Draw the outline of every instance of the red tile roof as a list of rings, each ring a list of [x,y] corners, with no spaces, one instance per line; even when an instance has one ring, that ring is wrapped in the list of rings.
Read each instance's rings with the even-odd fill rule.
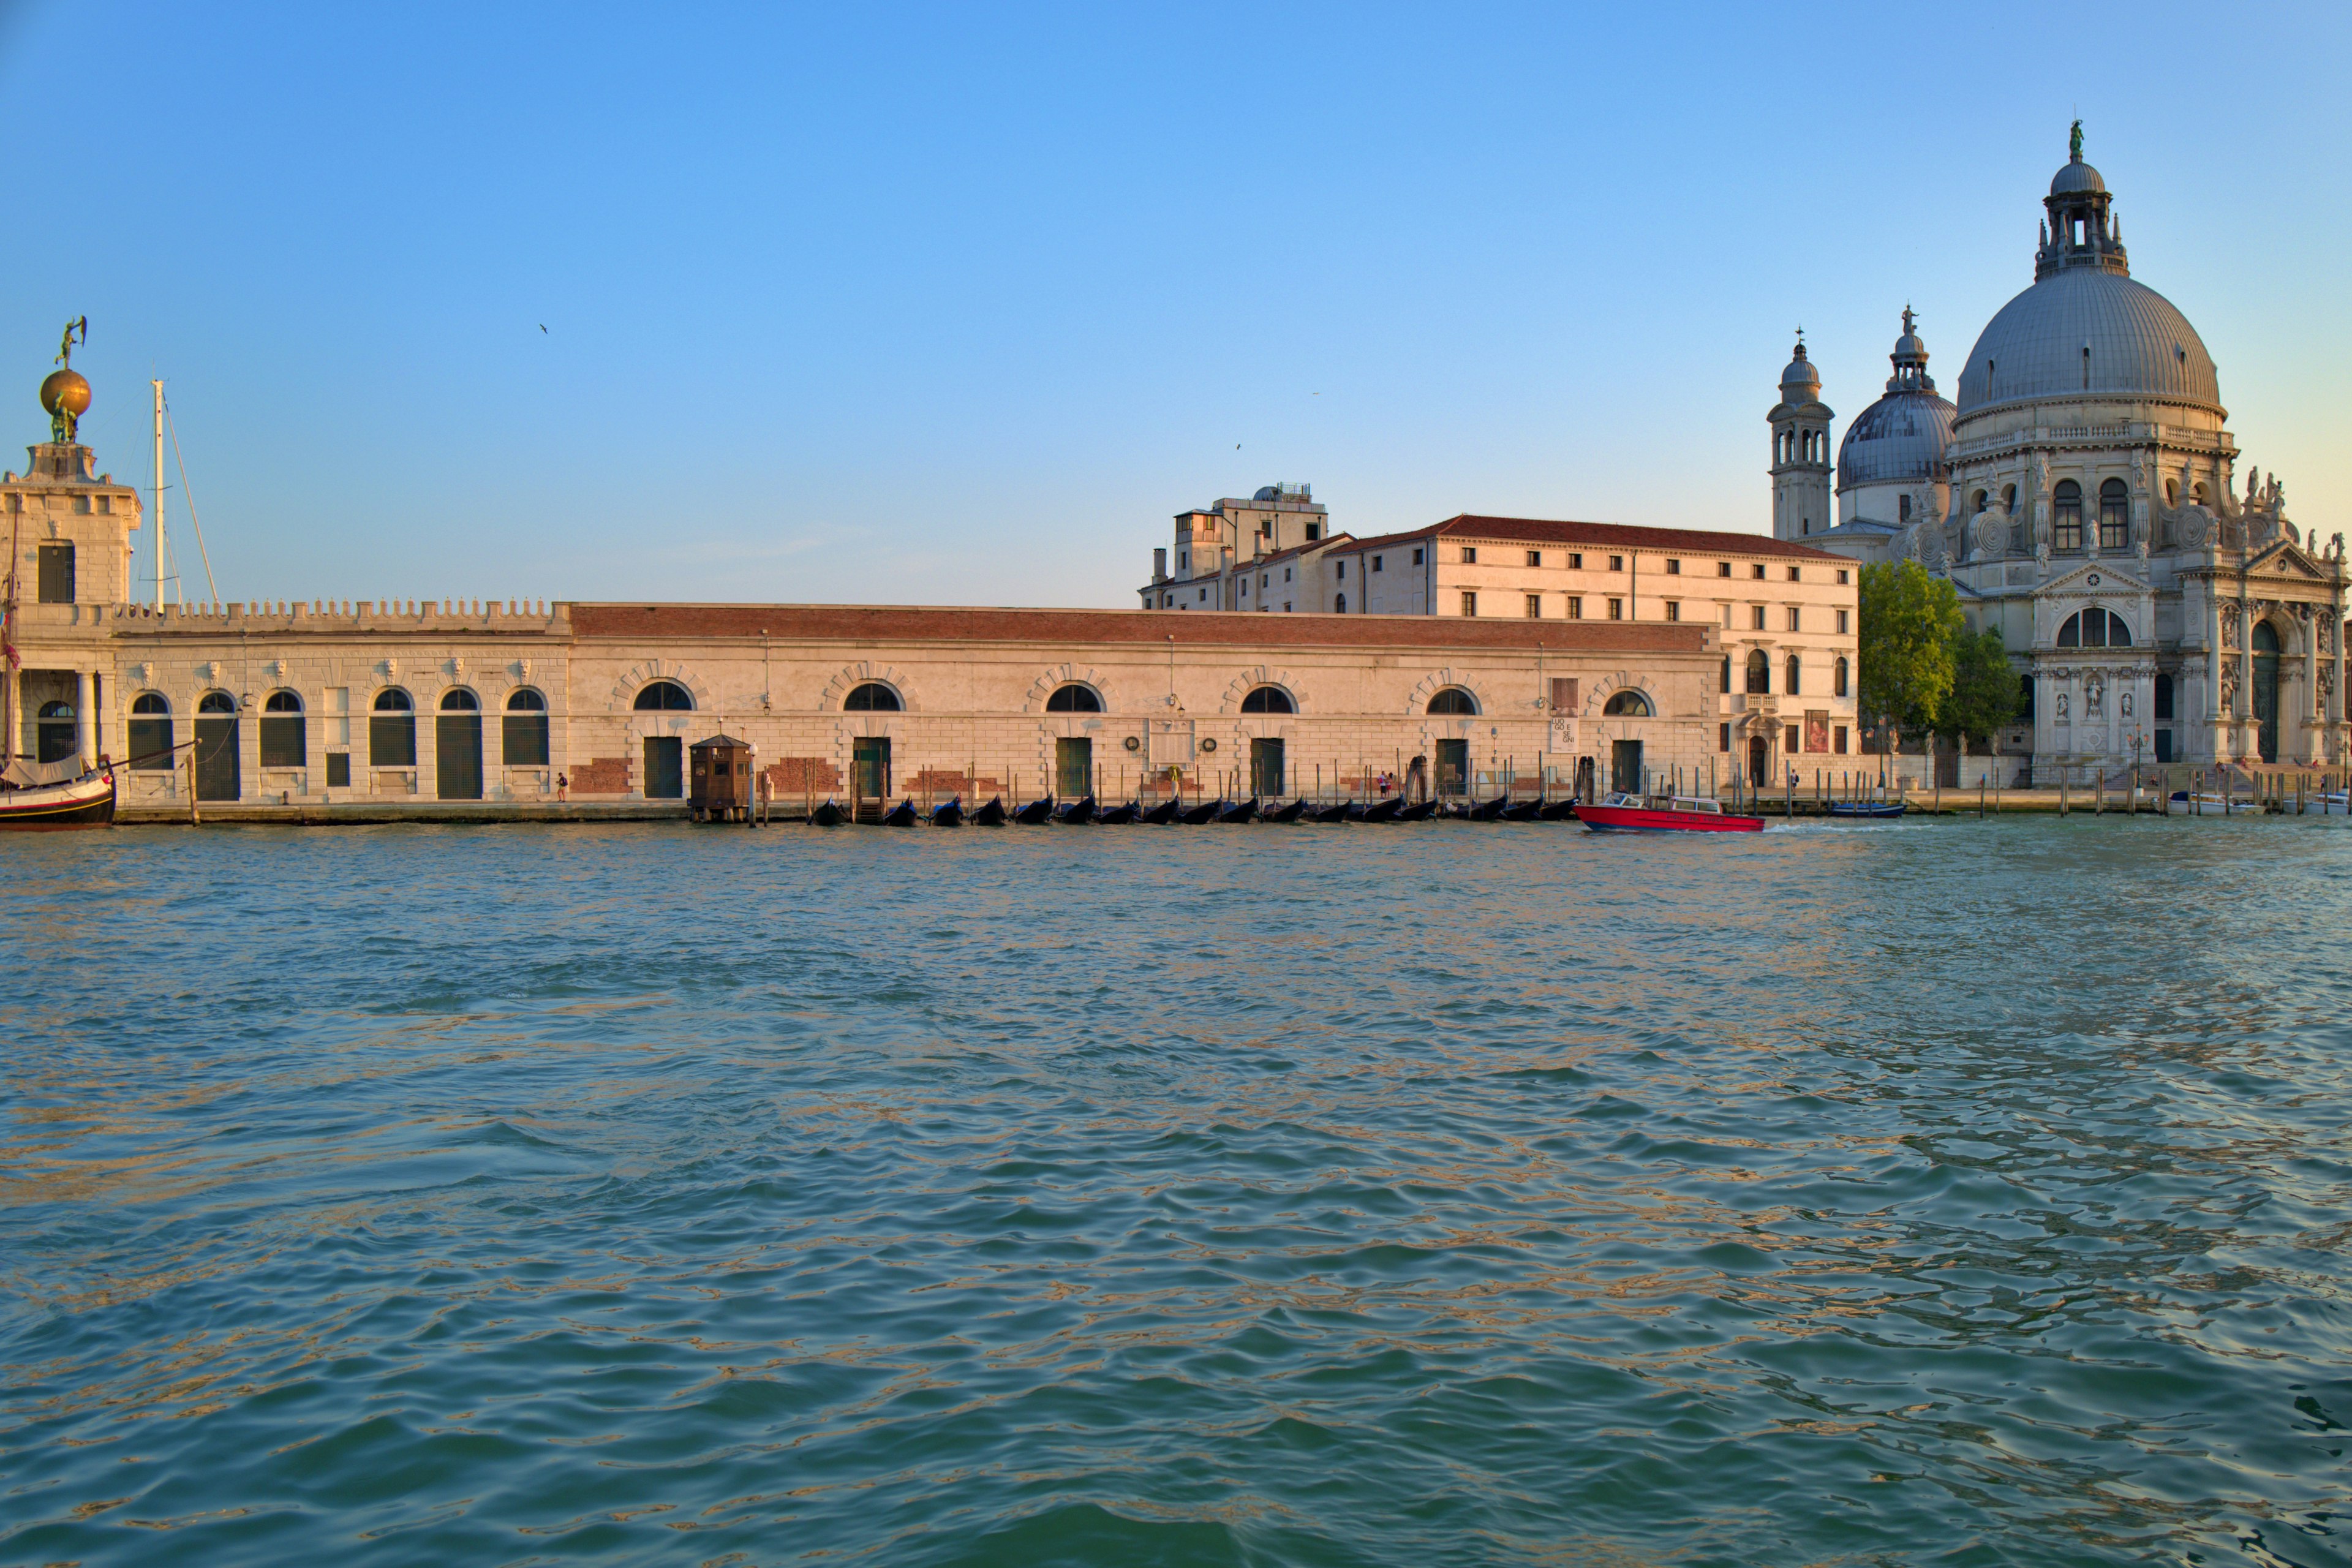
[[[1358,541],[1349,546],[1349,553],[1443,535],[1467,539],[1590,545],[1623,549],[1709,554],[1790,557],[1851,564],[1847,557],[1766,535],[1723,531],[1664,529],[1630,525],[1463,514],[1421,529]]]

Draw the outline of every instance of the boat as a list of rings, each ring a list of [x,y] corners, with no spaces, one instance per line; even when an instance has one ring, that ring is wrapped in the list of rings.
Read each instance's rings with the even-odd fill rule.
[[[964,817],[960,795],[935,807],[931,813],[929,819],[933,826],[950,827],[961,826]]]
[[[2352,792],[2324,792],[2302,795],[2298,808],[2300,815],[2337,816],[2352,816]]]
[[[1540,819],[1546,821],[1559,821],[1572,820],[1577,817],[1579,809],[1577,800],[1572,796],[1563,800],[1552,802],[1542,806],[1538,815]]]
[[[1233,825],[1247,824],[1256,816],[1258,810],[1258,801],[1255,796],[1244,801],[1220,810],[1215,820],[1221,824]]]
[[[111,825],[115,814],[117,792],[111,768],[88,772],[73,779],[47,784],[0,788],[0,827],[52,827]]]
[[[1531,799],[1521,803],[1507,805],[1501,814],[1501,820],[1517,823],[1533,822],[1539,818],[1543,805],[1542,801]]]
[[[910,827],[916,826],[919,820],[919,814],[910,798],[903,800],[899,805],[886,811],[878,819],[880,825],[892,827]]]
[[[988,827],[1001,827],[1005,824],[1008,815],[1001,796],[992,796],[990,800],[971,813],[971,819],[974,825]]]
[[[1372,804],[1365,808],[1360,820],[1370,823],[1386,823],[1397,820],[1402,809],[1404,803],[1402,796],[1391,796]]]
[[[1182,809],[1181,797],[1172,796],[1167,800],[1143,812],[1139,819],[1143,823],[1157,826],[1167,825],[1175,821]]]
[[[1026,826],[1043,825],[1049,820],[1053,808],[1053,797],[1046,795],[1018,809],[1012,814],[1011,820],[1017,824]]]
[[[1349,819],[1352,805],[1352,802],[1342,802],[1332,805],[1314,808],[1308,814],[1308,820],[1319,824],[1330,824],[1345,822]]]
[[[1578,806],[1577,815],[1591,832],[1761,832],[1763,818],[1724,813],[1720,802],[1708,797],[1669,796],[1660,805],[1624,792],[1612,792],[1597,804]]]
[[[1489,800],[1476,803],[1471,806],[1466,814],[1471,820],[1485,822],[1500,821],[1508,805],[1507,795],[1498,795]]]
[[[1263,813],[1263,819],[1268,822],[1282,823],[1294,823],[1299,820],[1308,808],[1308,804],[1303,796],[1290,803]]]
[[[1095,818],[1097,825],[1122,826],[1138,821],[1141,809],[1139,803],[1129,802],[1115,805],[1099,810]]]
[[[1055,820],[1066,825],[1082,826],[1093,820],[1096,811],[1096,798],[1090,795],[1063,805],[1054,815]]]
[[[1886,820],[1903,817],[1906,809],[1904,802],[1846,801],[1831,803],[1827,808],[1830,817],[1842,819]]]
[[[2203,816],[2248,815],[2260,810],[2259,803],[2252,796],[2230,796],[2219,792],[2192,792],[2183,790],[2173,792],[2167,802],[2168,815]]]
[[[1417,803],[1401,807],[1394,820],[1401,822],[1419,822],[1430,820],[1437,812],[1438,803],[1433,797]]]
[[[809,813],[808,821],[814,826],[829,827],[839,826],[845,818],[845,815],[835,800],[831,797]]]
[[[1196,806],[1180,811],[1176,819],[1184,825],[1196,826],[1208,824],[1223,810],[1225,804],[1223,800],[1205,802]]]

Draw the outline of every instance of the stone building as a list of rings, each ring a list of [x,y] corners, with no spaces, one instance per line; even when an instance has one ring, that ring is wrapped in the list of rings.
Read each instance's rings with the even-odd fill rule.
[[[1937,397],[1908,310],[1887,395],[1850,428],[1839,462],[1840,525],[1812,542],[1862,563],[1909,557],[1954,582],[1972,626],[1999,628],[2021,676],[2029,720],[2003,739],[2019,773],[2044,784],[2147,762],[2344,764],[2346,577],[2341,533],[2321,545],[2287,519],[2280,485],[2250,468],[2239,495],[2236,448],[2208,349],[2179,310],[2131,276],[2111,192],[2083,157],[2078,123],[2069,158],[2049,185],[2032,283],[1986,325],[1962,367],[1956,405]],[[1780,489],[1786,379],[1773,415],[1774,484]]]

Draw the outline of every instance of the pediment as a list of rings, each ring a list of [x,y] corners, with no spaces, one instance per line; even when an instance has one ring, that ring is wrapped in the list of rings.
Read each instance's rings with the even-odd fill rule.
[[[2084,563],[2052,579],[2037,589],[2037,597],[2074,595],[2088,598],[2149,593],[2154,585],[2144,576],[2104,560]]]
[[[2258,552],[2247,562],[2248,574],[2259,573],[2298,580],[2320,582],[2332,581],[2332,573],[2305,548],[2282,537]]]

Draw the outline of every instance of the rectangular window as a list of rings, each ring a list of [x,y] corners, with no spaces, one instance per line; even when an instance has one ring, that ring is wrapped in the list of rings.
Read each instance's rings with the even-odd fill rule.
[[[1527,594],[1525,597],[1525,613],[1527,618],[1541,618],[1541,596],[1538,594]]]
[[[1570,596],[1567,601],[1567,618],[1580,621],[1582,617],[1583,599],[1580,596]]]
[[[1258,582],[1258,586],[1262,588],[1267,586],[1270,581],[1270,574],[1262,573]]]
[[[1719,725],[1718,751],[1727,753],[1731,750],[1731,726],[1727,721]]]
[[[502,760],[505,766],[546,766],[549,762],[549,719],[545,711],[510,711],[502,716]]]
[[[1766,566],[1759,562],[1752,565],[1752,578],[1756,580],[1763,580],[1766,576]]]
[[[296,769],[306,765],[306,739],[304,716],[299,712],[265,712],[257,723],[260,766],[266,769]]]
[[[1347,562],[1343,559],[1336,562],[1337,576],[1339,580],[1344,581],[1346,576],[1346,569]]]
[[[1418,566],[1424,564],[1424,552],[1423,548],[1415,548],[1412,553],[1412,564]]]
[[[1679,559],[1669,558],[1666,562],[1666,574],[1670,575],[1680,575],[1682,563]]]
[[[1286,565],[1285,574],[1285,580],[1287,584],[1292,581],[1292,568]]]
[[[1206,597],[1206,592],[1205,588],[1198,589],[1198,602],[1205,603]]]
[[[1462,616],[1474,618],[1477,613],[1477,595],[1474,592],[1463,592],[1460,596],[1461,611]]]
[[[1665,606],[1665,617],[1668,622],[1680,622],[1680,601],[1667,601]]]
[[[1727,561],[1718,561],[1718,578],[1728,578],[1732,575],[1731,563]]]
[[[1377,554],[1370,558],[1370,570],[1375,573],[1383,572],[1383,557]]]
[[[349,788],[351,776],[350,757],[349,752],[331,752],[326,755],[326,785],[331,788]]]
[[[1843,609],[1835,611],[1835,629],[1838,634],[1846,635],[1849,631],[1849,612]]]
[[[1796,725],[1787,725],[1785,729],[1783,751],[1791,755],[1801,752],[1801,735],[1800,727]]]
[[[69,604],[75,602],[75,573],[74,546],[69,543],[42,543],[38,549],[38,601],[47,604]]]
[[[130,766],[134,770],[169,773],[173,770],[176,760],[173,752],[173,721],[168,712],[139,717],[139,710],[134,708],[134,715],[127,722],[127,739]]]
[[[1624,556],[1612,554],[1609,558],[1609,571],[1612,573],[1618,573],[1624,571]]]
[[[1575,711],[1580,704],[1579,679],[1553,677],[1550,680],[1550,707],[1555,713]]]
[[[1623,616],[1623,599],[1611,596],[1607,601],[1607,618],[1612,621],[1622,620]]]
[[[1462,563],[1465,564],[1475,563],[1477,558],[1475,546],[1463,546],[1461,555]]]
[[[1582,553],[1579,552],[1570,552],[1568,557],[1568,565],[1570,570],[1581,570],[1584,564]]]
[[[1307,542],[1318,542],[1320,535],[1320,524],[1316,522],[1309,522],[1305,525],[1305,537]]]
[[[1722,626],[1724,629],[1731,629],[1733,623],[1733,616],[1732,606],[1727,603],[1720,606]]]
[[[1541,551],[1532,549],[1526,552],[1526,564],[1529,567],[1541,567]]]
[[[1787,630],[1793,633],[1801,629],[1800,618],[1801,613],[1798,607],[1790,606],[1787,612]]]
[[[1752,628],[1760,631],[1767,629],[1767,611],[1765,606],[1757,605],[1752,607]]]
[[[1833,731],[1833,752],[1837,754],[1846,754],[1848,751],[1848,729],[1844,726],[1836,726]]]
[[[1838,584],[1844,585],[1849,583],[1848,570],[1841,569],[1836,572],[1835,580]]]
[[[1801,581],[1801,568],[1791,565],[1788,570],[1788,580],[1791,582]]]

